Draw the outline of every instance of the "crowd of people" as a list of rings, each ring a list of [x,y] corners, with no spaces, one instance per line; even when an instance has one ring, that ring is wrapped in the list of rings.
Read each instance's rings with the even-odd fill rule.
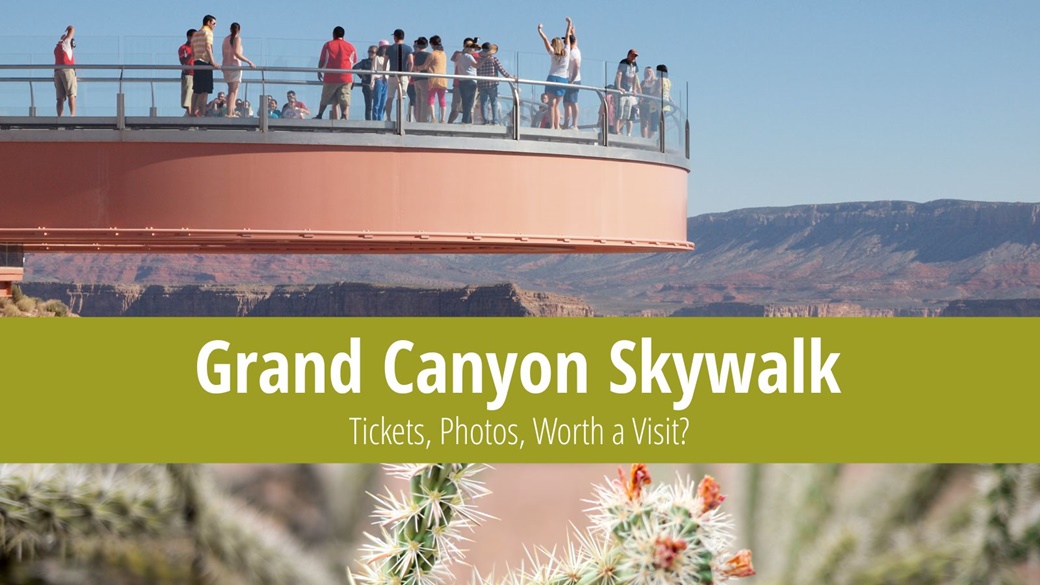
[[[652,138],[659,129],[662,107],[664,112],[670,111],[671,84],[666,65],[660,64],[655,68],[645,67],[643,80],[639,81],[638,50],[630,49],[625,58],[620,61],[613,82],[607,86],[599,113],[599,122],[606,125],[612,133],[631,136],[634,122],[639,120],[641,137]],[[572,19],[567,18],[567,31],[564,37],[548,38],[544,33],[542,24],[538,24],[538,32],[551,59],[550,69],[547,79],[553,85],[546,85],[541,98],[541,105],[535,107],[532,117],[532,127],[556,129],[576,128],[579,112],[576,86],[581,84],[581,55]],[[561,121],[560,108],[562,102],[563,114]]]
[[[645,138],[652,138],[658,130],[662,105],[665,112],[669,111],[671,84],[666,66],[662,64],[654,68],[648,66],[644,68],[642,81],[639,80],[638,52],[633,48],[619,64],[614,83],[607,89],[618,89],[619,93],[609,94],[605,104],[605,112],[615,133],[630,136],[636,119],[640,124],[640,134]],[[657,99],[638,99],[640,95],[664,99],[663,103]],[[613,107],[614,113],[609,112]]]
[[[255,63],[244,55],[240,23],[231,23],[228,34],[221,43],[221,64],[217,63],[214,48],[214,29],[217,19],[211,15],[205,15],[200,29],[189,29],[186,34],[186,42],[178,48],[178,57],[181,65],[193,67],[181,71],[181,104],[185,111],[185,115],[199,117],[208,116],[245,117],[251,109],[248,102],[238,99],[237,95],[242,78],[242,68],[244,63],[255,69]],[[208,97],[214,90],[214,79],[213,72],[219,69],[228,88],[227,94],[219,92],[214,100],[209,101]]]
[[[362,87],[365,120],[391,119],[398,95],[407,96],[407,116],[411,121],[497,125],[503,120],[498,101],[498,82],[487,78],[513,77],[497,57],[498,46],[475,37],[463,39],[462,48],[447,56],[440,36],[421,37],[407,45],[403,29],[394,30],[392,42],[384,40],[367,48],[366,57],[359,59],[355,46],[345,40],[345,29],[337,25],[332,32],[332,39],[324,44],[318,59],[318,80],[322,82],[322,92],[315,118],[322,118],[328,109],[330,119],[348,119],[353,87]],[[240,24],[234,21],[222,41],[219,64],[214,47],[216,17],[206,14],[199,29],[189,29],[177,53],[181,66],[181,104],[187,117],[252,117],[256,115],[249,101],[238,98],[243,68],[256,66],[244,53]],[[619,63],[614,80],[609,85],[599,112],[600,119],[613,133],[630,135],[637,119],[642,137],[651,138],[658,131],[662,110],[669,111],[670,83],[666,66],[646,67],[639,79],[638,52],[632,48]],[[541,101],[531,111],[531,126],[552,129],[578,129],[582,58],[574,23],[568,16],[564,36],[549,39],[539,23],[537,31],[551,60]],[[67,100],[70,115],[76,115],[76,75],[73,67],[74,27],[69,25],[55,48],[55,64],[67,66],[55,70],[58,116]],[[268,117],[298,119],[311,117],[311,112],[291,89],[282,108],[272,96],[264,106]],[[448,74],[449,61],[457,78],[451,79],[451,100],[448,106],[448,78],[407,75],[415,73]],[[220,71],[228,92],[219,92],[211,102],[215,71]]]

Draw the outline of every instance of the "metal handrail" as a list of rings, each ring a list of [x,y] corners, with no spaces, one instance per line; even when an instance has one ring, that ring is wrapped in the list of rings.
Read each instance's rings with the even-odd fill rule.
[[[628,97],[655,102],[660,117],[658,151],[667,153],[665,131],[666,108],[671,107],[673,113],[680,111],[679,105],[661,96],[631,93],[612,88],[603,88],[513,77],[498,77],[412,72],[304,67],[266,66],[256,67],[227,66],[218,70],[258,72],[260,80],[242,79],[242,85],[260,83],[262,100],[257,109],[262,132],[269,129],[267,112],[264,101],[268,95],[267,84],[317,86],[322,85],[322,81],[294,79],[270,79],[268,73],[295,73],[373,75],[427,79],[435,78],[481,82],[505,83],[509,85],[513,110],[511,139],[521,140],[520,110],[522,106],[520,86],[550,87],[592,92],[599,98],[602,113],[599,123],[600,144],[605,147],[610,145],[610,128],[606,117],[608,96]],[[116,64],[83,64],[70,67],[80,71],[118,71],[118,77],[79,77],[78,80],[88,83],[118,82],[116,127],[121,130],[126,128],[126,120],[123,89],[125,83],[149,83],[151,88],[151,113],[157,118],[155,83],[168,83],[179,82],[180,77],[128,77],[126,72],[145,71],[158,72],[208,69],[216,71],[217,67],[192,65]],[[30,117],[36,117],[35,95],[32,83],[52,81],[44,77],[12,77],[0,75],[0,83],[28,83],[30,91]],[[15,65],[1,64],[0,74],[7,71],[52,71],[71,68],[65,65],[21,64]],[[397,111],[395,129],[397,134],[403,135],[405,131],[403,92],[397,92]],[[689,122],[685,128],[687,146],[689,142]]]

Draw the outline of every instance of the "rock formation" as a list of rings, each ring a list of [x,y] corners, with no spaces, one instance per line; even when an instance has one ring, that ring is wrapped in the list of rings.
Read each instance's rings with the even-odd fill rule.
[[[491,316],[510,317],[547,316],[593,316],[592,308],[579,299],[558,294],[526,291],[509,284],[443,289],[396,287],[346,283],[315,285],[261,286],[191,285],[187,286],[89,285],[42,283],[25,283],[26,294],[65,301],[74,313],[84,316]]]

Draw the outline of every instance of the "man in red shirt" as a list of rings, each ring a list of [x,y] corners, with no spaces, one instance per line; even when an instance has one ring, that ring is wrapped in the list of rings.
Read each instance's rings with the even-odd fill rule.
[[[190,116],[193,93],[193,73],[191,69],[181,69],[181,100],[182,106],[185,111],[185,116]],[[193,61],[193,53],[191,45],[192,36],[197,32],[196,29],[189,29],[186,34],[187,38],[186,42],[179,47],[178,52],[179,63],[183,66],[190,66]]]
[[[319,109],[316,119],[321,117],[326,107],[331,105],[330,119],[348,119],[353,78],[350,73],[329,73],[325,74],[318,72],[318,79],[324,83]],[[357,59],[355,47],[344,39],[345,30],[340,25],[333,29],[333,39],[324,45],[318,63],[319,68],[351,70]]]
[[[64,103],[67,98],[69,105],[69,115],[75,118],[76,112],[77,78],[75,69],[69,68],[56,68],[54,72],[54,78],[56,93],[56,110],[58,118],[63,115]],[[73,26],[69,25],[54,49],[55,65],[62,65],[71,66],[75,65],[75,60],[73,55],[75,30]]]

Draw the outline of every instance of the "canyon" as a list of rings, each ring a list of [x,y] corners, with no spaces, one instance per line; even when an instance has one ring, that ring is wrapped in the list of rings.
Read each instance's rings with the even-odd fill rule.
[[[313,315],[567,315],[928,316],[943,314],[1034,314],[1040,294],[1040,204],[942,200],[923,203],[884,201],[747,209],[688,217],[688,239],[696,243],[696,251],[685,253],[591,255],[284,255],[280,256],[31,254],[27,259],[25,290],[36,297],[60,299],[81,314]]]

